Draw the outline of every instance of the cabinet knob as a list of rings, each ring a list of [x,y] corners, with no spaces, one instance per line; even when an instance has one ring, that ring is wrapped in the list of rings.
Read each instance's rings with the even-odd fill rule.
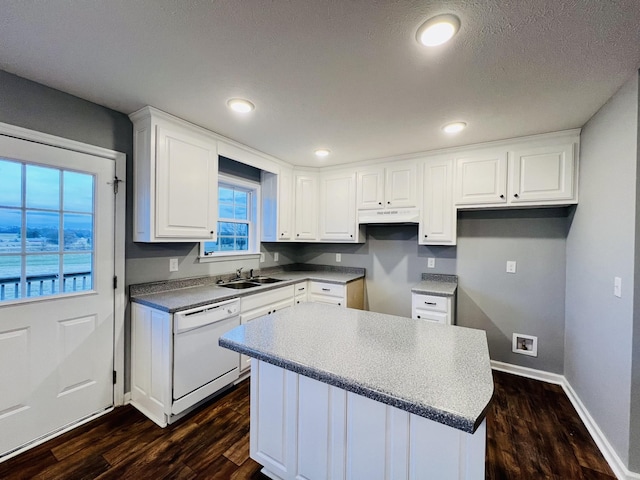
[[[422,317],[419,315],[417,315],[417,318],[419,319]]]
[[[284,236],[284,233],[281,233],[281,236]]]
[[[378,205],[382,205],[382,202],[378,202]]]
[[[424,238],[427,238],[429,236],[426,234],[425,233]]]
[[[389,205],[392,203],[389,201],[386,203]]]
[[[213,235],[214,233],[214,231],[210,231],[210,234]]]
[[[297,237],[301,236],[299,235],[301,234],[296,234]]]
[[[502,194],[501,193],[500,198],[504,199],[506,197]]]
[[[353,236],[354,235],[350,234],[350,237],[353,238]]]
[[[514,195],[515,198],[519,198],[519,196],[517,193],[515,194]]]

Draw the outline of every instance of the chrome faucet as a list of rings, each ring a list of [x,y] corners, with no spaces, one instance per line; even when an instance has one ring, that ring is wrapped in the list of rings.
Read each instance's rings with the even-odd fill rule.
[[[236,270],[236,278],[238,279],[242,278],[241,275],[241,274],[243,267],[241,267]]]
[[[249,278],[253,278],[254,276],[254,269],[252,269],[254,268],[250,269],[249,276]]]

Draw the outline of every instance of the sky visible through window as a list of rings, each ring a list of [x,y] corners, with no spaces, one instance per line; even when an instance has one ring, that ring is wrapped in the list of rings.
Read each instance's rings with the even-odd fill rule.
[[[92,289],[94,204],[94,177],[89,174],[0,159],[0,301],[26,297],[49,295],[65,292]]]

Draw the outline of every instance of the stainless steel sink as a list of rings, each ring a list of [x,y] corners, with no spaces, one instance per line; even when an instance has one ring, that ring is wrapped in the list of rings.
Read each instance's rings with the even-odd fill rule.
[[[284,280],[267,277],[253,277],[255,278],[251,278],[247,281],[254,283],[261,284],[268,284],[275,283],[283,281]]]
[[[260,284],[258,283],[253,283],[245,281],[241,281],[237,282],[223,284],[219,284],[219,286],[227,288],[236,289],[241,289],[254,288],[260,286]]]

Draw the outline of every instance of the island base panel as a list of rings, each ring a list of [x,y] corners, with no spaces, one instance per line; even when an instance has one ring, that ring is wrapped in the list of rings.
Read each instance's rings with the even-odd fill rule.
[[[482,480],[485,474],[486,420],[473,435],[399,409],[312,379],[252,358],[251,395],[250,456],[264,467],[263,473],[273,479],[327,479],[338,480],[361,479],[421,479],[425,478]]]

